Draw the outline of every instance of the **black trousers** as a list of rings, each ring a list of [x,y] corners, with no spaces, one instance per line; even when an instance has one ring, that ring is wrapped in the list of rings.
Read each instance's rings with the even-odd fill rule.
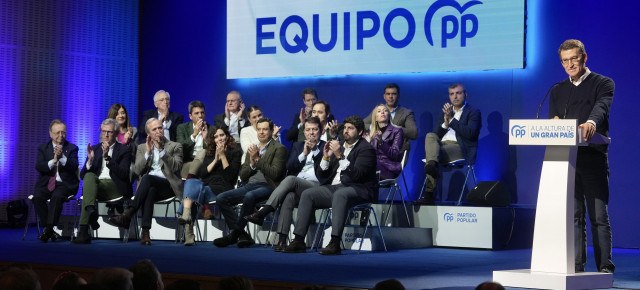
[[[141,227],[145,229],[150,229],[152,224],[153,212],[155,202],[169,198],[175,195],[168,180],[167,179],[147,174],[141,178],[131,206],[136,209],[136,211],[142,207],[142,220]]]
[[[41,225],[57,225],[60,217],[64,202],[67,201],[68,197],[75,194],[63,182],[56,182],[56,188],[51,192],[46,187],[36,190],[32,201],[37,215],[40,220]],[[50,198],[49,205],[47,207],[47,202]]]
[[[586,219],[588,215],[591,226],[592,239],[595,259],[598,270],[605,268],[613,270],[615,266],[612,261],[612,234],[608,212],[609,192],[609,168],[607,155],[588,147],[581,147],[578,152],[576,166],[575,200],[574,211],[575,253],[575,258],[576,268],[583,269],[586,263],[587,246],[586,233]]]

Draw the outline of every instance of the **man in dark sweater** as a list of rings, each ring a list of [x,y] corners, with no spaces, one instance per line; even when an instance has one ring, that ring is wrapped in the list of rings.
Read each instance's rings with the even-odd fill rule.
[[[586,263],[586,220],[587,208],[592,230],[594,254],[597,268],[600,272],[613,273],[615,266],[612,261],[612,233],[608,213],[609,189],[608,180],[609,172],[607,151],[609,146],[605,144],[590,144],[579,148],[576,163],[575,205],[574,209],[575,229],[575,271],[583,271]],[[591,72],[585,65],[587,56],[584,46],[580,41],[571,39],[564,42],[559,49],[560,60],[569,78],[556,86],[551,92],[549,112],[549,118],[566,119],[577,119],[586,141],[590,140],[595,132],[608,137],[609,125],[608,119],[614,93],[614,82],[609,78],[599,74]]]

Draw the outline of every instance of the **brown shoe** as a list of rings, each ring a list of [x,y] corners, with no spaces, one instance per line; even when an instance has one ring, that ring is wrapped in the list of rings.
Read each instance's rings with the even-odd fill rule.
[[[133,208],[128,208],[122,215],[114,216],[113,216],[108,219],[108,223],[118,227],[125,228],[129,228],[131,220],[132,215],[134,215],[136,210]]]
[[[285,253],[306,253],[306,245],[304,241],[295,239],[282,251]]]
[[[142,234],[140,242],[141,245],[151,245],[150,232],[150,230],[148,229],[142,229]]]
[[[281,238],[279,239],[277,244],[274,247],[274,251],[277,252],[284,252],[284,251],[287,247],[287,238],[285,237],[286,238]]]
[[[337,242],[333,241],[332,241],[323,249],[319,251],[319,254],[324,255],[340,255],[341,253],[340,241],[338,240]]]

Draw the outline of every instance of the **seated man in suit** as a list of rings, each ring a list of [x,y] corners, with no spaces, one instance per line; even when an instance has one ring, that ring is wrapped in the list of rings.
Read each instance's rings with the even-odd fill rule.
[[[105,119],[100,126],[102,143],[92,146],[87,144],[87,159],[81,171],[81,177],[83,180],[83,199],[79,224],[78,237],[71,242],[74,244],[87,244],[91,243],[91,238],[89,232],[89,224],[94,230],[100,227],[98,221],[98,210],[95,205],[97,199],[104,200],[111,200],[123,196],[130,198],[132,194],[132,186],[129,178],[131,161],[131,152],[128,146],[115,141],[119,130],[119,123],[114,119]]]
[[[214,240],[213,243],[218,247],[224,247],[237,243],[240,248],[248,247],[254,244],[254,240],[244,229],[247,223],[243,217],[254,211],[256,204],[267,199],[272,192],[284,177],[286,168],[287,154],[286,148],[278,142],[272,139],[274,128],[273,120],[266,118],[262,118],[256,123],[259,142],[259,146],[250,145],[240,171],[240,177],[246,185],[219,194],[216,199],[221,212],[231,232],[225,236]],[[239,214],[232,208],[239,203],[243,203]]]
[[[305,88],[302,92],[302,99],[305,107],[301,108],[299,112],[295,112],[292,124],[290,128],[286,134],[286,140],[293,143],[293,142],[302,141],[304,140],[298,140],[299,135],[302,131],[300,129],[306,119],[311,116],[312,112],[312,107],[313,103],[317,101],[317,93],[315,89],[311,88]]]
[[[320,100],[313,103],[311,111],[311,116],[319,118],[321,123],[319,135],[319,139],[324,141],[328,141],[340,138],[339,137],[340,124],[334,119],[330,112],[330,105],[324,101]],[[306,138],[304,132],[304,124],[301,125],[298,136],[298,141],[305,141]]]
[[[447,163],[454,160],[465,159],[472,164],[475,163],[478,144],[478,139],[481,127],[481,114],[479,110],[472,107],[466,102],[467,97],[467,93],[463,84],[459,83],[454,83],[449,86],[449,97],[450,103],[444,104],[443,108],[434,132],[428,133],[425,138],[425,146],[426,158],[425,171],[427,175],[427,182],[426,191],[423,195],[416,203],[425,205],[434,204],[433,195],[439,175],[438,167],[440,163]]]
[[[282,252],[286,246],[287,238],[292,220],[293,210],[297,205],[301,194],[304,190],[318,185],[319,183],[315,171],[316,165],[320,163],[322,156],[321,151],[326,142],[319,139],[320,127],[320,120],[316,117],[309,117],[303,123],[306,140],[294,143],[289,156],[287,164],[288,175],[272,193],[263,207],[258,211],[244,218],[250,222],[262,225],[266,216],[271,212],[275,211],[278,206],[282,205],[278,220],[278,228],[279,240],[274,251]]]
[[[176,112],[169,111],[170,105],[170,93],[163,90],[159,90],[154,95],[154,106],[158,109],[147,110],[143,112],[143,117],[140,124],[147,124],[147,121],[151,118],[159,119],[163,127],[163,133],[166,138],[171,141],[177,141],[177,129],[178,125],[183,123],[184,117],[183,115]],[[140,135],[142,140],[146,142],[147,136],[146,129]]]
[[[77,193],[79,186],[79,181],[77,176],[78,166],[78,147],[66,140],[66,125],[61,121],[56,119],[51,122],[49,128],[49,133],[52,140],[39,146],[36,167],[39,177],[35,185],[35,189],[33,197],[33,205],[42,225],[46,225],[43,234],[38,237],[43,243],[50,239],[54,241],[60,236],[53,231],[53,226],[57,225],[62,209],[63,204],[69,196],[73,196]],[[49,207],[47,207],[47,202],[50,198]]]
[[[205,105],[200,101],[193,101],[188,104],[190,122],[180,124],[177,129],[177,142],[181,144],[183,149],[183,164],[181,174],[181,178],[187,178],[191,165],[198,151],[199,151],[206,147],[206,137],[209,130],[213,128],[213,126],[206,123],[205,118]]]
[[[306,245],[304,239],[316,209],[323,208],[332,208],[332,226],[331,239],[328,245],[318,253],[325,255],[337,255],[341,253],[340,243],[348,211],[353,206],[372,201],[378,197],[378,180],[376,174],[376,151],[362,136],[364,129],[364,123],[360,116],[349,116],[344,121],[343,137],[345,141],[341,143],[335,140],[326,143],[323,149],[323,158],[316,169],[316,173],[321,186],[313,187],[302,192],[298,208],[297,221],[294,232],[295,237],[289,246],[285,248],[284,253],[306,253]]]
[[[398,102],[400,97],[400,90],[399,85],[392,83],[385,86],[383,98],[384,98],[386,105],[390,112],[390,123],[398,127],[402,128],[404,138],[401,152],[405,151],[410,149],[409,139],[414,140],[418,137],[418,131],[413,111],[407,108],[399,106]],[[372,113],[364,119],[365,128],[369,128],[372,122]]]
[[[140,177],[135,196],[131,205],[123,214],[109,219],[110,223],[122,228],[129,228],[130,222],[139,208],[143,208],[141,228],[142,226],[141,245],[151,245],[150,230],[152,222],[154,205],[155,202],[169,198],[175,194],[181,200],[183,193],[183,183],[180,175],[183,159],[182,144],[168,140],[164,135],[163,125],[158,119],[150,118],[145,125],[145,129],[148,135],[145,143],[138,146],[134,168],[135,173]]]
[[[247,114],[245,111],[245,105],[239,92],[237,91],[232,91],[227,94],[225,108],[225,112],[215,116],[214,123],[217,126],[227,128],[237,143],[240,143],[240,134],[242,129],[250,125]]]

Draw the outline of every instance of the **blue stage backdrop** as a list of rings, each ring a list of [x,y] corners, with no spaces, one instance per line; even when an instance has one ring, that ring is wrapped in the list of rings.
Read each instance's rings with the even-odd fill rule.
[[[530,147],[510,148],[507,144],[507,126],[509,118],[534,118],[539,103],[550,85],[566,77],[557,55],[557,48],[565,39],[577,38],[585,43],[589,57],[587,64],[592,71],[612,77],[617,86],[610,119],[613,142],[610,147],[611,197],[610,207],[615,247],[640,247],[640,233],[636,225],[640,217],[635,205],[640,203],[635,182],[640,155],[635,152],[639,137],[631,131],[636,104],[631,87],[636,61],[633,52],[639,41],[632,34],[640,28],[634,10],[616,3],[601,1],[526,1],[525,69],[517,69],[310,77],[294,77],[228,80],[226,72],[227,1],[171,1],[167,0],[117,1],[15,1],[9,0],[0,2],[0,117],[2,121],[0,140],[0,202],[26,197],[31,193],[36,174],[34,167],[37,145],[48,140],[47,127],[52,118],[61,118],[69,124],[68,139],[79,146],[83,162],[87,142],[97,142],[98,126],[112,103],[120,102],[126,105],[135,123],[141,110],[153,108],[152,95],[160,88],[172,93],[171,109],[186,115],[189,101],[199,99],[207,104],[207,121],[212,122],[214,115],[223,112],[225,96],[231,89],[239,90],[248,105],[258,105],[279,125],[288,128],[294,114],[302,105],[300,92],[306,87],[316,87],[321,98],[329,102],[338,121],[352,114],[366,116],[376,103],[381,103],[384,84],[394,81],[401,86],[400,104],[414,110],[420,134],[413,143],[406,175],[411,198],[416,198],[424,176],[420,159],[424,158],[424,135],[433,129],[442,104],[447,100],[447,86],[453,82],[465,82],[469,97],[469,103],[480,109],[483,115],[477,168],[479,180],[503,180],[509,185],[513,202],[519,205],[534,205],[544,149]],[[5,219],[5,206],[0,206],[0,221]],[[546,117],[548,104],[544,104],[541,115]],[[451,200],[455,197],[444,194],[443,199]]]
[[[640,213],[634,209],[640,198],[635,192],[637,168],[640,158],[635,151],[639,137],[631,132],[633,122],[627,116],[633,116],[635,104],[631,86],[635,61],[632,50],[639,41],[628,34],[639,29],[634,11],[613,3],[598,1],[526,1],[526,67],[522,69],[421,73],[268,78],[260,79],[226,79],[227,1],[205,1],[183,2],[154,0],[141,2],[141,109],[153,108],[152,95],[158,89],[169,90],[172,95],[171,109],[187,115],[188,102],[195,99],[203,100],[207,106],[207,120],[212,123],[214,115],[223,112],[225,96],[231,90],[240,90],[247,105],[257,105],[279,125],[288,128],[295,112],[303,106],[300,93],[306,87],[317,88],[320,98],[330,102],[332,111],[339,121],[352,114],[366,116],[375,104],[383,102],[382,94],[385,83],[396,82],[401,86],[400,104],[414,110],[420,134],[413,143],[406,175],[411,197],[417,197],[424,175],[420,160],[424,157],[424,135],[433,129],[442,104],[447,100],[447,86],[453,82],[465,83],[469,95],[468,102],[482,111],[482,127],[477,169],[479,180],[503,180],[509,185],[514,203],[522,205],[535,205],[544,148],[523,147],[511,148],[507,145],[508,119],[513,118],[534,118],[539,104],[550,85],[567,77],[558,58],[557,49],[565,39],[576,38],[584,41],[589,57],[587,64],[592,71],[612,77],[617,85],[611,116],[611,135],[614,141],[610,148],[611,181],[611,200],[610,205],[615,247],[640,247],[640,231],[635,230]],[[541,115],[547,117],[547,102],[543,107]],[[255,35],[239,35],[235,37],[255,38]],[[453,199],[445,194],[444,199]]]
[[[138,97],[138,2],[102,0],[92,1],[20,1],[11,0],[0,2],[0,123],[2,127],[0,142],[0,219],[6,221],[6,202],[25,197],[32,193],[37,174],[35,167],[38,145],[49,140],[48,127],[52,119],[60,119],[67,123],[67,139],[79,147],[80,164],[85,160],[87,143],[97,144],[99,136],[99,126],[112,103],[123,103],[132,114],[132,121],[137,123]],[[73,213],[69,207],[64,211]]]

